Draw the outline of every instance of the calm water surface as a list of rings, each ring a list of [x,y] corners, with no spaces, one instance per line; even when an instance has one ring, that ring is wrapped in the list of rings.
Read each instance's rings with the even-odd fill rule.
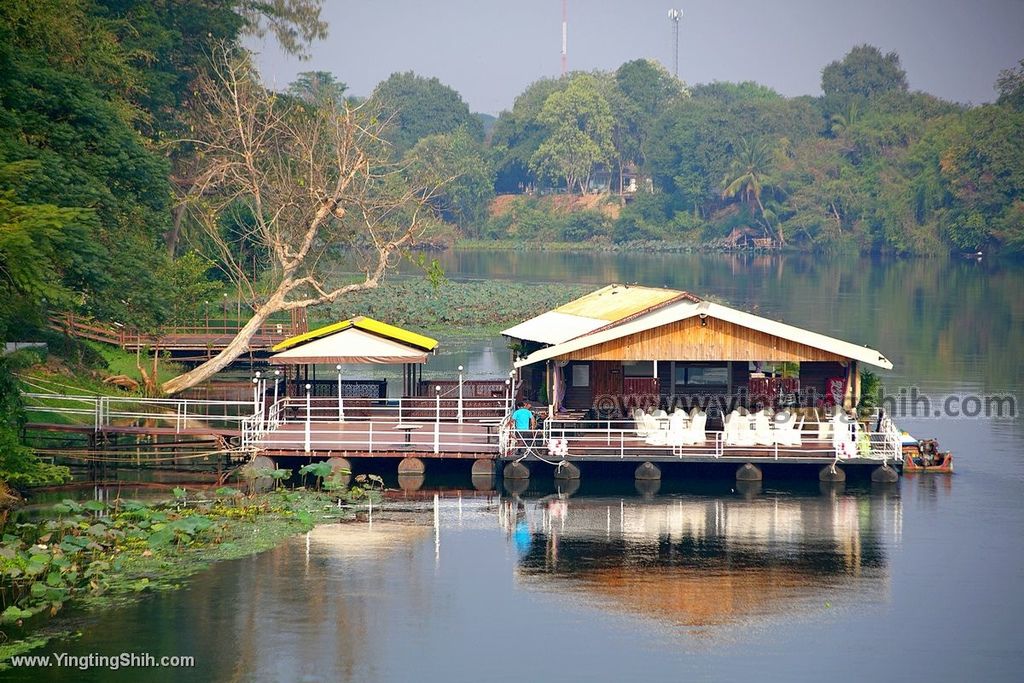
[[[761,491],[737,491],[732,481],[664,481],[659,493],[638,494],[632,484],[585,479],[568,498],[538,480],[523,495],[479,494],[444,491],[435,526],[430,497],[393,501],[369,522],[327,526],[254,558],[221,564],[191,581],[188,588],[87,618],[78,639],[50,644],[49,651],[111,654],[127,651],[195,655],[194,671],[121,671],[125,680],[564,681],[794,680],[1017,681],[1024,679],[1024,489],[1022,419],[945,419],[922,416],[900,420],[913,434],[936,437],[956,454],[957,476],[909,476],[891,488],[852,484],[844,490],[821,489],[815,480],[765,481]],[[500,277],[602,284],[623,281],[682,288],[881,349],[897,367],[882,378],[890,390],[913,385],[935,400],[950,394],[1024,394],[1024,270],[985,263],[843,259],[470,253],[445,255],[449,278]],[[505,372],[505,351],[498,340],[464,341],[430,362],[448,373],[462,363],[470,375]],[[37,670],[0,673],[14,680],[111,680],[111,672]]]

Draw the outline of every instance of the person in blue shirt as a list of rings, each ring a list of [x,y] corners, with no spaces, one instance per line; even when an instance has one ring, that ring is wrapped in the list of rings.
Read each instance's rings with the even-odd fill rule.
[[[535,417],[530,408],[529,402],[521,401],[517,404],[517,410],[512,413],[512,418],[514,422],[515,426],[518,431],[525,431],[535,428]]]

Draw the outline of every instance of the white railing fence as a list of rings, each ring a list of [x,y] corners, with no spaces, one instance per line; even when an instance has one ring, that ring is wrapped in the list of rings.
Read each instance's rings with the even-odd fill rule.
[[[861,422],[840,422],[840,436],[854,423],[848,437],[835,439],[836,423],[831,421],[801,422],[798,427],[783,428],[772,422],[766,431],[705,430],[701,434],[685,431],[674,433],[668,429],[648,430],[631,420],[547,420],[541,430],[510,430],[502,439],[502,453],[510,457],[533,455],[544,457],[576,457],[620,459],[658,454],[664,456],[666,451],[677,457],[759,457],[772,459],[806,457],[826,458],[841,461],[851,459],[876,460],[884,464],[902,461],[901,437],[891,420],[884,418],[880,424],[872,420],[866,430]],[[839,442],[848,440],[845,446]]]
[[[166,399],[110,396],[94,396],[36,393],[22,393],[23,403],[30,422],[44,422],[54,420],[64,423],[91,424],[95,432],[99,432],[109,427],[144,425],[156,427],[173,427],[176,433],[194,428],[213,427],[221,429],[239,429],[243,421],[252,415],[254,403],[247,401],[227,401],[184,399]]]
[[[305,451],[366,449],[370,452],[396,446],[423,448],[424,439],[429,437],[429,450],[439,452],[465,446],[488,452],[497,450],[498,426],[509,413],[508,397],[474,398],[442,397],[439,393],[433,397],[420,397],[384,400],[305,396],[280,398],[274,403],[259,406],[255,413],[242,423],[242,444],[246,447],[293,449]]]

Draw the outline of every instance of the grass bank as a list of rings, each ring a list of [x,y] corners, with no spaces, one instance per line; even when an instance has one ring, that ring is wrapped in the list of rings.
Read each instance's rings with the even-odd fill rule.
[[[154,361],[145,354],[138,356],[117,347],[95,341],[74,339],[51,331],[45,338],[47,349],[24,349],[10,355],[10,366],[24,390],[29,392],[113,395],[144,395],[145,388],[140,366],[152,377]],[[166,358],[159,358],[156,364],[156,380],[158,384],[180,374],[184,367]],[[138,387],[120,386],[107,381],[113,377],[125,377],[137,383]]]

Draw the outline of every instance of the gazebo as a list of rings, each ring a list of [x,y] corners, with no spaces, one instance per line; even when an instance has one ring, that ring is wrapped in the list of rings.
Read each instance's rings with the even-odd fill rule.
[[[284,366],[289,395],[304,395],[303,387],[308,384],[312,395],[318,397],[337,396],[385,400],[387,396],[387,380],[342,380],[340,364],[370,364],[403,365],[403,397],[413,396],[422,372],[422,366],[438,346],[438,340],[364,316],[357,316],[292,337],[272,347],[274,354],[268,359],[271,366]],[[338,376],[317,380],[316,365],[334,365]]]

